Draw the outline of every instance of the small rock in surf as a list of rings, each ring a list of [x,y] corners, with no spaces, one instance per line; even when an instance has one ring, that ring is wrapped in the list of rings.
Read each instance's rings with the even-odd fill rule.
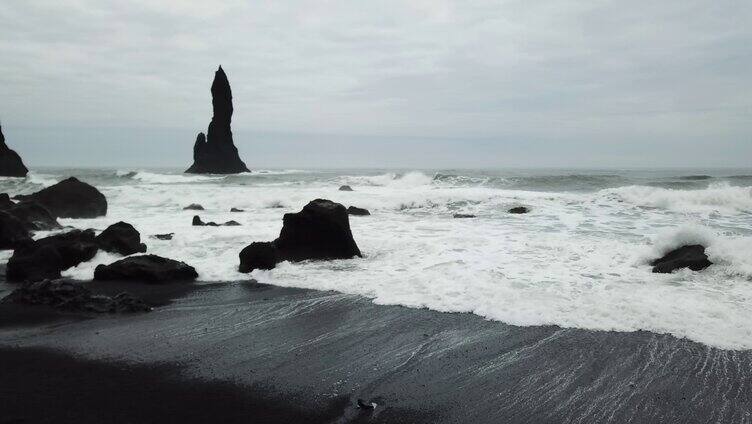
[[[520,207],[514,207],[508,210],[508,213],[513,214],[524,214],[529,212],[530,211],[529,208],[522,206],[518,206]]]
[[[694,271],[698,271],[706,268],[712,264],[705,253],[705,247],[701,245],[686,245],[669,252],[661,258],[656,259],[649,264],[653,266],[652,273],[670,273],[677,269],[688,268]]]
[[[370,212],[366,209],[353,206],[349,206],[347,209],[347,213],[350,215],[357,216],[369,216]]]

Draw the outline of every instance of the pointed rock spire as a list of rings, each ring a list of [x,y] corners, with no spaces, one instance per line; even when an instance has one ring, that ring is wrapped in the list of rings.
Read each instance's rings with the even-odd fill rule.
[[[7,146],[5,142],[5,138],[2,132],[2,128],[0,125],[0,176],[20,177],[24,177],[27,175],[28,171],[22,160],[18,154]]]
[[[206,136],[202,133],[198,134],[194,147],[194,164],[185,172],[190,173],[212,173],[227,174],[245,172],[250,172],[245,164],[239,157],[237,149],[234,145],[231,128],[231,121],[233,112],[232,95],[230,84],[224,71],[221,66],[216,72],[211,88],[213,111],[213,117],[209,125]]]

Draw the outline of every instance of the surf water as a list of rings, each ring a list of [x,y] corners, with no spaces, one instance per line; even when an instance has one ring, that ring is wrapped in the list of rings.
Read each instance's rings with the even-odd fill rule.
[[[336,291],[366,296],[381,304],[394,304],[452,312],[466,312],[516,325],[555,325],[597,330],[631,331],[642,330],[671,334],[725,349],[752,349],[752,170],[559,171],[555,170],[462,171],[456,170],[392,171],[380,170],[259,170],[243,175],[186,175],[177,170],[38,169],[25,179],[0,179],[0,190],[14,194],[32,192],[73,175],[100,188],[109,201],[108,216],[95,219],[61,219],[63,225],[101,230],[121,219],[137,227],[152,253],[184,261],[196,268],[202,281],[235,281],[254,278],[264,283]],[[272,271],[255,271],[250,275],[237,273],[239,251],[253,241],[273,240],[279,233],[284,212],[294,212],[316,197],[369,209],[372,216],[350,218],[353,235],[365,257],[324,262],[282,263]],[[702,272],[680,271],[670,274],[653,274],[647,262],[671,249],[687,243],[703,243],[714,265]],[[113,262],[119,256],[100,252],[92,261],[63,272],[66,277],[90,279],[97,264]],[[205,221],[240,221],[240,227],[192,227],[191,220],[196,213]],[[532,208],[528,215],[511,215],[506,210],[519,204]],[[194,202],[205,206],[205,211],[183,211],[183,207]],[[160,233],[174,233],[173,240],[157,240],[148,236]],[[477,219],[452,219],[454,213],[475,214]],[[343,183],[354,187],[352,192],[337,191]],[[243,213],[229,213],[231,207],[243,209]]]

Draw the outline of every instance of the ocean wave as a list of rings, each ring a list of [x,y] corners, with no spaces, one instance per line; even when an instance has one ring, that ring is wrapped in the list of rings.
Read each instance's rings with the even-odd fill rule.
[[[222,180],[227,176],[209,175],[183,174],[164,174],[145,171],[127,171],[119,170],[115,174],[121,178],[130,179],[152,184],[172,184],[191,183],[211,181]]]
[[[724,182],[711,184],[707,189],[689,190],[682,190],[645,186],[629,186],[603,190],[598,194],[608,196],[614,196],[622,200],[636,205],[681,212],[712,212],[716,211],[733,212],[752,212],[752,187],[746,187],[732,186]]]
[[[388,173],[372,176],[343,176],[336,179],[339,184],[345,184],[353,186],[369,186],[399,188],[410,188],[414,187],[427,186],[432,183],[432,178],[422,172],[414,171],[404,173]]]

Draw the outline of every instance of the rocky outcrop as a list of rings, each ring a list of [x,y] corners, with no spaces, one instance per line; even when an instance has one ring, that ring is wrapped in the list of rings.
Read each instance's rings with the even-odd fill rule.
[[[688,268],[694,271],[698,271],[706,268],[712,264],[705,253],[705,247],[701,245],[686,245],[671,251],[662,257],[651,262],[650,265],[653,266],[652,272],[657,273],[670,273],[677,269]]]
[[[194,226],[238,226],[242,225],[239,222],[232,220],[225,222],[226,223],[219,224],[215,222],[203,222],[200,217],[200,216],[197,215],[193,217],[192,224]]]
[[[174,233],[166,233],[162,234],[155,234],[150,237],[152,237],[156,239],[163,240],[172,240]]]
[[[154,255],[139,255],[125,258],[108,265],[100,265],[96,267],[94,275],[94,280],[138,281],[152,284],[156,284],[180,281],[193,281],[199,276],[194,268],[182,262]]]
[[[25,228],[30,231],[47,231],[61,228],[61,226],[47,209],[35,202],[22,202],[11,207],[5,211],[23,222]]]
[[[273,269],[280,260],[277,248],[273,242],[254,242],[242,250],[239,255],[240,261],[239,272],[248,273],[255,269],[265,269],[263,270]]]
[[[81,312],[110,313],[139,312],[147,312],[152,309],[142,301],[125,292],[112,297],[100,295],[93,295],[90,290],[78,283],[66,280],[44,280],[25,284],[3,299],[2,303],[26,305],[45,305],[59,310]]]
[[[230,212],[246,212],[242,209],[239,209],[239,208],[232,207],[230,210]]]
[[[356,206],[348,206],[347,211],[348,215],[359,216],[368,216],[371,214],[370,213],[367,209],[355,207]]]
[[[28,243],[15,249],[7,264],[7,281],[38,281],[44,279],[59,279],[61,271],[84,262],[88,261],[94,257],[98,250],[93,230],[74,230],[68,232],[47,237]]]
[[[61,227],[45,208],[33,202],[15,204],[9,199],[7,194],[0,195],[0,250],[7,249],[13,249],[28,244],[27,242],[31,241],[31,231],[44,230],[51,230]]]
[[[105,196],[96,188],[73,177],[71,177],[58,183],[33,194],[15,196],[22,201],[33,201],[39,204],[49,211],[55,218],[92,218],[106,215],[107,209],[107,202]]]
[[[6,193],[0,193],[0,210],[6,210],[14,206],[16,204],[10,198],[10,196]]]
[[[140,233],[130,224],[120,221],[110,226],[97,236],[95,240],[98,246],[103,250],[124,255],[130,255],[136,253],[141,253],[146,252],[147,248],[145,244],[141,242]]]
[[[213,109],[213,117],[209,125],[207,135],[199,133],[194,145],[194,164],[185,172],[201,174],[207,173],[226,174],[245,172],[250,172],[239,156],[237,149],[234,144],[231,128],[231,121],[233,112],[232,95],[230,84],[224,71],[221,66],[216,72],[211,88]]]
[[[508,213],[515,214],[525,214],[529,212],[530,211],[529,208],[522,206],[518,206],[520,207],[514,207],[508,210]]]
[[[313,260],[348,259],[356,256],[360,257],[361,253],[351,233],[347,211],[343,205],[324,199],[317,199],[308,203],[300,212],[285,214],[283,218],[283,227],[278,238],[272,242],[262,243],[254,243],[241,251],[239,271],[248,273],[254,269],[272,269],[271,262]]]
[[[204,210],[204,208],[202,205],[193,203],[195,204],[191,204],[183,208],[183,210]]]
[[[7,146],[5,142],[5,138],[2,132],[2,128],[0,125],[0,176],[13,177],[24,177],[27,175],[28,171],[22,160],[18,154]]]
[[[341,191],[353,191],[353,189],[348,185],[341,185],[338,190]]]
[[[32,241],[31,237],[23,222],[5,211],[0,211],[0,250],[15,249]]]

